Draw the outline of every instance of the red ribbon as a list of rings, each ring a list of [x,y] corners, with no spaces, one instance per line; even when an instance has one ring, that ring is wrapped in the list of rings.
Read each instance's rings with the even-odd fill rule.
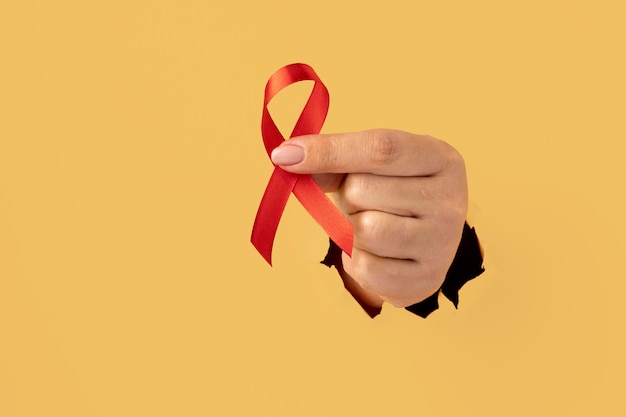
[[[276,165],[259,206],[252,231],[251,242],[270,265],[273,243],[280,219],[290,194],[294,194],[309,213],[343,251],[351,255],[353,240],[353,226],[328,198],[310,175],[289,173]],[[319,133],[326,117],[329,105],[329,95],[328,90],[311,67],[305,64],[291,64],[280,69],[271,76],[266,84],[262,120],[262,136],[267,153],[271,158],[271,152],[285,140],[270,115],[267,106],[273,97],[284,88],[294,83],[307,80],[314,81],[314,86],[307,102],[298,119],[290,137]]]

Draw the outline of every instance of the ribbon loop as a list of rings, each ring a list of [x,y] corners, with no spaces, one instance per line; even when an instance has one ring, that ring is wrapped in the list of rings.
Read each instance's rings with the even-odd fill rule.
[[[290,194],[294,194],[309,213],[344,252],[351,256],[353,241],[353,226],[328,198],[310,175],[290,173],[275,165],[274,169],[259,206],[252,231],[251,242],[270,265],[274,238],[283,212]],[[328,90],[311,67],[305,64],[291,64],[280,69],[273,74],[266,84],[261,126],[264,144],[268,155],[285,140],[272,118],[267,107],[273,97],[286,87],[294,83],[307,80],[314,81],[313,89],[295,125],[290,137],[319,133],[327,115],[329,104],[329,95]]]

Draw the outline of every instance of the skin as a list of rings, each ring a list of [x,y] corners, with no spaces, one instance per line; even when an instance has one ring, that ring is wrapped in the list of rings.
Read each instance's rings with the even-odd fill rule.
[[[272,152],[272,161],[287,171],[302,174],[312,174],[322,189],[333,194],[336,205],[354,225],[354,245],[352,258],[343,253],[343,266],[353,287],[352,294],[370,305],[379,306],[385,301],[397,307],[405,307],[421,301],[440,289],[460,241],[467,210],[468,193],[464,161],[459,152],[445,142],[427,135],[418,135],[396,130],[376,129],[367,131],[338,134],[310,135],[291,138]]]

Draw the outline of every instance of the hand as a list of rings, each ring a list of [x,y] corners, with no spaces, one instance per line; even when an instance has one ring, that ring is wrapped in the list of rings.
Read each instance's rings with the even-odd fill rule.
[[[351,259],[344,252],[342,257],[344,270],[360,287],[358,294],[372,303],[386,301],[397,307],[405,307],[421,301],[436,292],[441,286],[459,245],[467,210],[468,193],[464,162],[460,154],[447,143],[432,137],[393,130],[378,129],[368,131],[340,134],[308,135],[289,139],[272,152],[272,161],[287,171],[302,174],[312,174],[324,192],[332,192],[337,206],[354,225],[354,245]]]

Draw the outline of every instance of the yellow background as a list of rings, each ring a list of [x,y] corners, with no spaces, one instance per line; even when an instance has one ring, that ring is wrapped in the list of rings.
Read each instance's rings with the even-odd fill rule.
[[[399,1],[231,2],[174,0],[160,1],[2,1],[0,15],[0,416],[330,416],[437,415],[446,416],[625,415],[625,320],[624,213],[626,75],[626,7],[624,1]],[[442,308],[426,320],[387,306],[380,317],[370,321],[344,290],[335,272],[317,264],[326,251],[326,237],[295,201],[291,199],[277,237],[271,269],[248,242],[252,221],[272,168],[262,147],[260,121],[263,87],[271,72],[292,61],[312,64],[331,91],[331,106],[324,133],[386,127],[435,135],[455,145],[467,159],[472,220],[485,247],[487,272],[462,290],[459,311],[442,299]],[[284,129],[296,118],[307,92],[294,86],[271,108]]]

